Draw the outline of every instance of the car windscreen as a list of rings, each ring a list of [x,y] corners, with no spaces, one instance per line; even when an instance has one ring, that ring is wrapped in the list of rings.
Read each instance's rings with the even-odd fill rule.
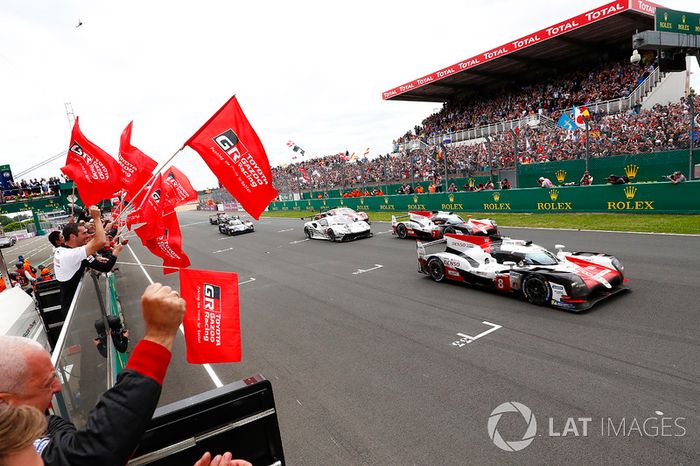
[[[333,217],[330,221],[330,223],[335,224],[342,224],[342,225],[346,224],[350,224],[355,223],[353,219],[347,216],[335,216],[337,217]]]
[[[533,251],[522,254],[522,259],[525,264],[530,265],[556,265],[558,262],[555,256],[549,252],[544,250],[539,251]]]
[[[464,219],[462,218],[458,215],[451,215],[445,218],[445,223],[449,225],[454,225],[458,224],[465,223]]]

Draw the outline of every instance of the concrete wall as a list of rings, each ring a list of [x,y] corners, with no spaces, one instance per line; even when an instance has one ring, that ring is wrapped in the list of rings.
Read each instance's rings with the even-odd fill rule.
[[[653,89],[650,95],[643,100],[642,105],[642,109],[649,109],[658,104],[665,105],[678,102],[685,94],[686,71],[668,73],[666,77]]]

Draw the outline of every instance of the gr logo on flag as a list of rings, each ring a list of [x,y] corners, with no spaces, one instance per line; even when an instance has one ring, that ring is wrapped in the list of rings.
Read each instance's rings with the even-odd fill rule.
[[[73,152],[79,156],[83,157],[84,155],[83,149],[82,148],[77,142],[73,142],[73,143],[70,148],[70,151]]]
[[[240,141],[240,140],[236,134],[232,129],[229,129],[214,138],[214,142],[225,152],[232,157],[232,161],[237,164],[241,157],[246,155],[248,152],[244,145]]]
[[[212,312],[221,313],[221,290],[219,286],[204,283],[203,292],[204,295],[203,299],[204,309]]]

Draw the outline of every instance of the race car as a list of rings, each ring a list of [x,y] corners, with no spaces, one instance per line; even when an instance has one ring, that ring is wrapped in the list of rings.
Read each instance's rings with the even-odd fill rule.
[[[556,245],[558,252],[555,254],[531,242],[508,238],[453,234],[447,233],[444,238],[426,243],[417,240],[418,271],[428,275],[436,282],[449,280],[482,286],[504,292],[516,294],[536,305],[545,305],[578,312],[588,309],[598,301],[628,289],[624,284],[624,268],[620,260],[613,256],[594,252],[565,252],[562,245]]]
[[[215,225],[230,220],[231,217],[228,214],[220,212],[209,217],[210,224]]]
[[[470,217],[465,221],[462,217],[452,212],[438,211],[434,211],[431,220],[440,227],[443,233],[457,233],[471,235],[498,235],[498,229],[495,221],[490,219],[473,219]]]
[[[327,211],[318,213],[313,218],[317,220],[324,217],[328,216],[339,215],[345,215],[349,217],[354,220],[359,220],[364,221],[369,224],[371,223],[368,216],[367,212],[358,212],[350,208],[346,207],[340,207],[338,208],[334,208]]]
[[[308,239],[324,239],[332,242],[337,241],[349,241],[361,238],[366,238],[372,236],[370,225],[366,221],[357,220],[355,221],[345,215],[331,215],[319,219],[315,219],[306,223],[304,227],[304,233]]]
[[[407,215],[397,216],[392,215],[392,233],[399,238],[404,239],[410,237],[422,239],[439,239],[444,235],[441,227],[437,225],[432,221],[433,213],[426,211],[411,211]]]
[[[218,227],[220,233],[226,234],[230,236],[253,232],[254,232],[254,225],[251,221],[245,220],[241,220],[239,216],[237,216],[232,218],[225,222],[219,223]]]
[[[16,243],[16,237],[0,236],[0,247],[10,247],[15,245]]]

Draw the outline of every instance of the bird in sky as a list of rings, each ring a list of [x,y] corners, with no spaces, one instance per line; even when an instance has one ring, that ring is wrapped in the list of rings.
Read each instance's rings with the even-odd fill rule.
[[[81,20],[79,18],[78,23],[76,27],[77,28],[81,26],[83,24]]]

